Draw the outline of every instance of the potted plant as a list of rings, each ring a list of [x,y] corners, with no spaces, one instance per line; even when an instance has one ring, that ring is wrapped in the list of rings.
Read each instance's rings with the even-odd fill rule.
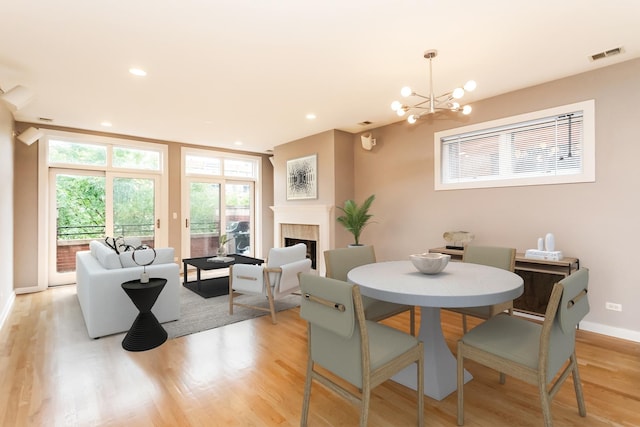
[[[224,234],[220,236],[219,241],[219,247],[217,251],[217,256],[220,257],[225,257],[227,254],[227,250],[226,245],[233,237],[228,236],[227,234]]]
[[[373,215],[368,212],[375,197],[375,195],[370,195],[359,207],[354,200],[346,200],[343,207],[337,206],[344,214],[335,219],[346,228],[346,230],[353,234],[355,242],[354,246],[360,246],[359,240],[362,230],[369,222]]]

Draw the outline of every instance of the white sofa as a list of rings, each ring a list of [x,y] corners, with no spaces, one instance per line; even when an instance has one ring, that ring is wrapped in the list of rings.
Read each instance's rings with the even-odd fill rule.
[[[132,258],[132,252],[118,253],[100,241],[91,241],[90,250],[77,252],[76,259],[77,294],[89,336],[93,338],[128,331],[139,311],[120,285],[126,281],[139,279],[144,267],[136,265]],[[145,268],[151,278],[166,278],[167,282],[152,310],[160,323],[176,320],[180,317],[180,268],[173,260],[174,248],[157,248],[156,260]],[[137,254],[136,258],[140,263],[144,256]]]

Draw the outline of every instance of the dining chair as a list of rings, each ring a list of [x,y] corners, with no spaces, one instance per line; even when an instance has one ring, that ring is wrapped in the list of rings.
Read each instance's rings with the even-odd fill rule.
[[[577,325],[590,310],[587,295],[589,274],[587,268],[582,268],[554,285],[542,324],[518,317],[499,314],[484,322],[467,333],[457,343],[457,361],[458,425],[464,425],[464,359],[471,360],[519,379],[538,386],[545,426],[552,427],[551,400],[571,373],[580,417],[586,417],[586,411],[575,350],[575,337]],[[500,383],[505,383],[502,375]]]
[[[413,336],[391,327],[366,319],[359,286],[342,281],[310,274],[300,274],[301,300],[300,316],[307,321],[308,345],[308,353],[305,386],[300,425],[304,427],[308,421],[312,382],[315,380],[347,400],[360,404],[360,426],[366,426],[371,399],[371,390],[384,382],[400,371],[413,363],[417,363],[417,404],[418,426],[424,426],[424,352],[423,343]],[[347,387],[345,381],[355,387],[357,391]]]
[[[356,267],[376,262],[375,251],[373,245],[364,245],[345,248],[338,248],[324,251],[326,273],[326,277],[344,281],[347,281],[347,275],[349,271]],[[366,296],[362,296],[364,308],[365,316],[368,320],[380,321],[404,312],[409,311],[410,315],[410,334],[416,336],[415,325],[415,306],[399,304],[379,300]]]
[[[270,249],[267,259],[266,265],[236,264],[230,266],[229,277],[229,314],[233,316],[233,309],[234,305],[270,312],[274,325],[276,322],[275,300],[299,291],[298,273],[311,271],[311,260],[307,258],[307,251],[305,243],[299,243],[288,247]],[[268,300],[269,308],[238,302],[236,293],[245,294],[256,294],[265,296]]]
[[[504,269],[513,272],[515,267],[515,261],[516,249],[512,248],[485,246],[466,245],[464,249],[462,261],[465,262],[485,265]],[[462,315],[463,332],[466,333],[468,329],[467,324],[467,316],[471,316],[483,319],[488,319],[498,314],[506,311],[511,315],[513,312],[513,300],[488,306],[453,308],[447,308],[447,310],[458,313]]]

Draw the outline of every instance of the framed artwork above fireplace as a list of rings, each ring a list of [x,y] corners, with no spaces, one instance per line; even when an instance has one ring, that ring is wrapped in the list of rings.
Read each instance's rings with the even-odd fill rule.
[[[317,154],[294,159],[287,161],[287,200],[317,199]]]

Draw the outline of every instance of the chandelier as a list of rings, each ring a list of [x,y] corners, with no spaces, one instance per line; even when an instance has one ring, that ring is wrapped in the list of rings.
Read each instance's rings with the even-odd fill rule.
[[[471,106],[467,105],[461,106],[457,100],[463,97],[466,91],[473,91],[476,87],[476,81],[470,80],[462,87],[455,88],[454,90],[435,97],[433,90],[432,65],[432,61],[437,55],[437,50],[427,50],[424,54],[424,58],[429,60],[429,95],[422,95],[415,92],[409,87],[403,87],[400,94],[404,97],[412,96],[422,99],[413,105],[408,105],[398,101],[394,101],[391,105],[392,110],[396,112],[398,116],[403,116],[409,113],[407,120],[411,124],[415,123],[421,117],[441,111],[448,111],[461,112],[466,115],[470,114],[472,110]]]

